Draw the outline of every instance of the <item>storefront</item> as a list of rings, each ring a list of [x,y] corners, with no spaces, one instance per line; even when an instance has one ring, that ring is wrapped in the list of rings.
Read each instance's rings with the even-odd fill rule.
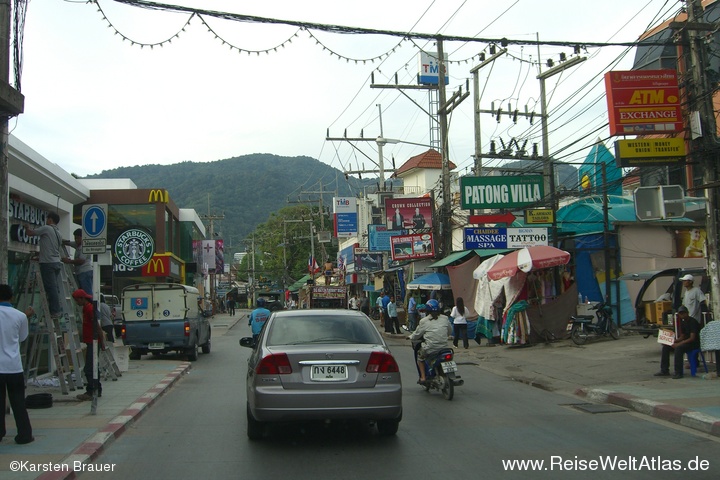
[[[60,216],[59,231],[64,239],[72,239],[72,232],[77,226],[73,224],[73,205],[83,203],[89,196],[89,191],[79,180],[46,159],[10,134],[9,138],[8,185],[9,189],[8,208],[8,224],[9,236],[7,256],[8,262],[8,281],[15,292],[19,291],[24,283],[30,258],[38,252],[38,237],[30,237],[26,234],[24,225],[29,225],[34,228],[44,225],[48,213],[55,212]]]

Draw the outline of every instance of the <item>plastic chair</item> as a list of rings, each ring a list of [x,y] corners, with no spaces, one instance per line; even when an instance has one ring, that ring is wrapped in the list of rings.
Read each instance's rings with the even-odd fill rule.
[[[706,374],[709,372],[703,353],[701,349],[696,349],[691,351],[687,354],[690,367],[690,372],[692,377],[696,376],[698,365],[698,353],[702,361],[703,366]]]

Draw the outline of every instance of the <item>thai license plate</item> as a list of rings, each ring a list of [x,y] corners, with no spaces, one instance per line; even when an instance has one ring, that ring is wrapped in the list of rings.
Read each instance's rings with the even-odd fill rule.
[[[163,343],[151,343],[148,345],[148,349],[153,350],[160,350],[165,348],[165,344]]]
[[[571,331],[574,324],[572,322],[567,324],[566,331]]]
[[[455,362],[453,361],[449,361],[451,362],[445,362],[441,363],[442,369],[443,367],[443,372],[447,373],[456,372],[457,370],[457,366]]]
[[[311,373],[310,377],[312,381],[340,381],[347,380],[348,376],[347,365],[311,365]]]

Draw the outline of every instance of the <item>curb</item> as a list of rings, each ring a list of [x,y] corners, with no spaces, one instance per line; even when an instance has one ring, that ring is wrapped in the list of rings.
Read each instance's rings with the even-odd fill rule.
[[[709,434],[720,438],[720,421],[714,417],[695,411],[638,397],[633,395],[599,389],[585,388],[579,388],[573,393],[577,396],[599,403],[609,403],[630,409],[634,411]]]
[[[95,459],[101,452],[124,432],[133,423],[142,415],[184,375],[192,368],[190,362],[184,362],[141,396],[131,405],[113,419],[104,427],[90,437],[58,464],[68,465],[67,471],[49,472],[37,477],[37,479],[48,480],[75,479],[76,475],[75,469],[79,465],[86,465]]]

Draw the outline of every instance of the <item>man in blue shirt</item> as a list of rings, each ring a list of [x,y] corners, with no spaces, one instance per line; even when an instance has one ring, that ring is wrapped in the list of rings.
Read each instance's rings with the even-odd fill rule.
[[[257,308],[252,311],[250,315],[248,325],[251,326],[253,340],[256,341],[265,324],[265,323],[271,314],[270,310],[264,308],[266,303],[265,298],[257,298]]]
[[[409,296],[407,315],[408,322],[407,327],[410,332],[414,331],[417,325],[417,304],[414,296]]]
[[[384,325],[387,330],[388,326],[389,319],[387,307],[390,302],[390,297],[389,297],[387,292],[384,292],[381,301],[383,323],[382,321],[381,326]]]

